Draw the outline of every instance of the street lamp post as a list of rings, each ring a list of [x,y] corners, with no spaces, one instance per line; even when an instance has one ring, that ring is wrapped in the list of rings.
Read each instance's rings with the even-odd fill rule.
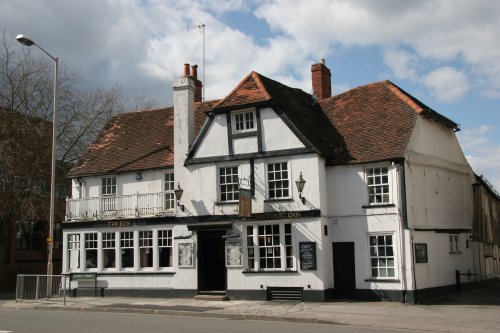
[[[56,167],[56,127],[58,103],[58,58],[52,55],[29,38],[21,34],[16,36],[16,40],[20,43],[26,46],[36,46],[53,60],[55,65],[54,76],[54,84],[53,88],[54,92],[52,128],[52,144],[51,167],[51,176],[50,199],[49,235],[47,240],[48,246],[47,276],[53,275],[53,266],[54,224],[55,189]]]

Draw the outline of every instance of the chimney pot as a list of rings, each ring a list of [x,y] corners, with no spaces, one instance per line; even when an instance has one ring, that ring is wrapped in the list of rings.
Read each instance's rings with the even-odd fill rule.
[[[190,76],[190,65],[186,63],[185,65],[184,63],[184,76]]]
[[[191,65],[192,71],[192,75],[195,80],[197,79],[197,71],[198,65],[193,65],[192,67]]]
[[[321,57],[320,62],[322,65],[325,65],[325,60],[326,59],[322,58]]]

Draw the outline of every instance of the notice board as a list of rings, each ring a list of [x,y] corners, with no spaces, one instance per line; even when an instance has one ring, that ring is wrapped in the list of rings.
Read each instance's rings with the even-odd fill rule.
[[[300,266],[301,270],[315,270],[317,269],[316,260],[316,242],[299,242],[300,260]]]

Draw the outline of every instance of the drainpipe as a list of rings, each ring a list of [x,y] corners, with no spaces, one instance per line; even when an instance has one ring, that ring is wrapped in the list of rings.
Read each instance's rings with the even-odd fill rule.
[[[395,164],[397,172],[398,182],[399,186],[398,191],[398,218],[399,222],[398,226],[401,239],[399,243],[399,249],[401,261],[401,281],[402,303],[407,303],[407,286],[406,267],[405,230],[407,227],[406,200],[406,190],[405,181],[404,164],[404,160],[403,162]]]
[[[406,187],[406,182],[405,169],[406,161],[404,160],[398,164],[398,168],[400,177],[399,180],[400,180],[399,185],[401,204],[401,217],[399,226],[401,229],[403,249],[402,251],[402,255],[405,256],[404,241],[404,231],[408,229],[410,243],[411,267],[412,274],[413,278],[413,289],[414,297],[413,301],[415,304],[419,304],[418,296],[418,292],[416,274],[416,270],[414,250],[414,241],[412,231],[408,224],[407,208]],[[404,297],[404,302],[408,301],[407,300],[407,287],[406,272],[402,269],[404,273],[402,286],[402,290]],[[407,261],[404,256],[402,262],[402,267],[406,268]]]

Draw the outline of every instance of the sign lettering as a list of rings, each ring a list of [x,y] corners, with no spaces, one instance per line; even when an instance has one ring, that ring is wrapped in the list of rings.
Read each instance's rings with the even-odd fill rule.
[[[128,227],[132,226],[132,222],[130,221],[112,221],[107,223],[110,228],[115,228]]]

